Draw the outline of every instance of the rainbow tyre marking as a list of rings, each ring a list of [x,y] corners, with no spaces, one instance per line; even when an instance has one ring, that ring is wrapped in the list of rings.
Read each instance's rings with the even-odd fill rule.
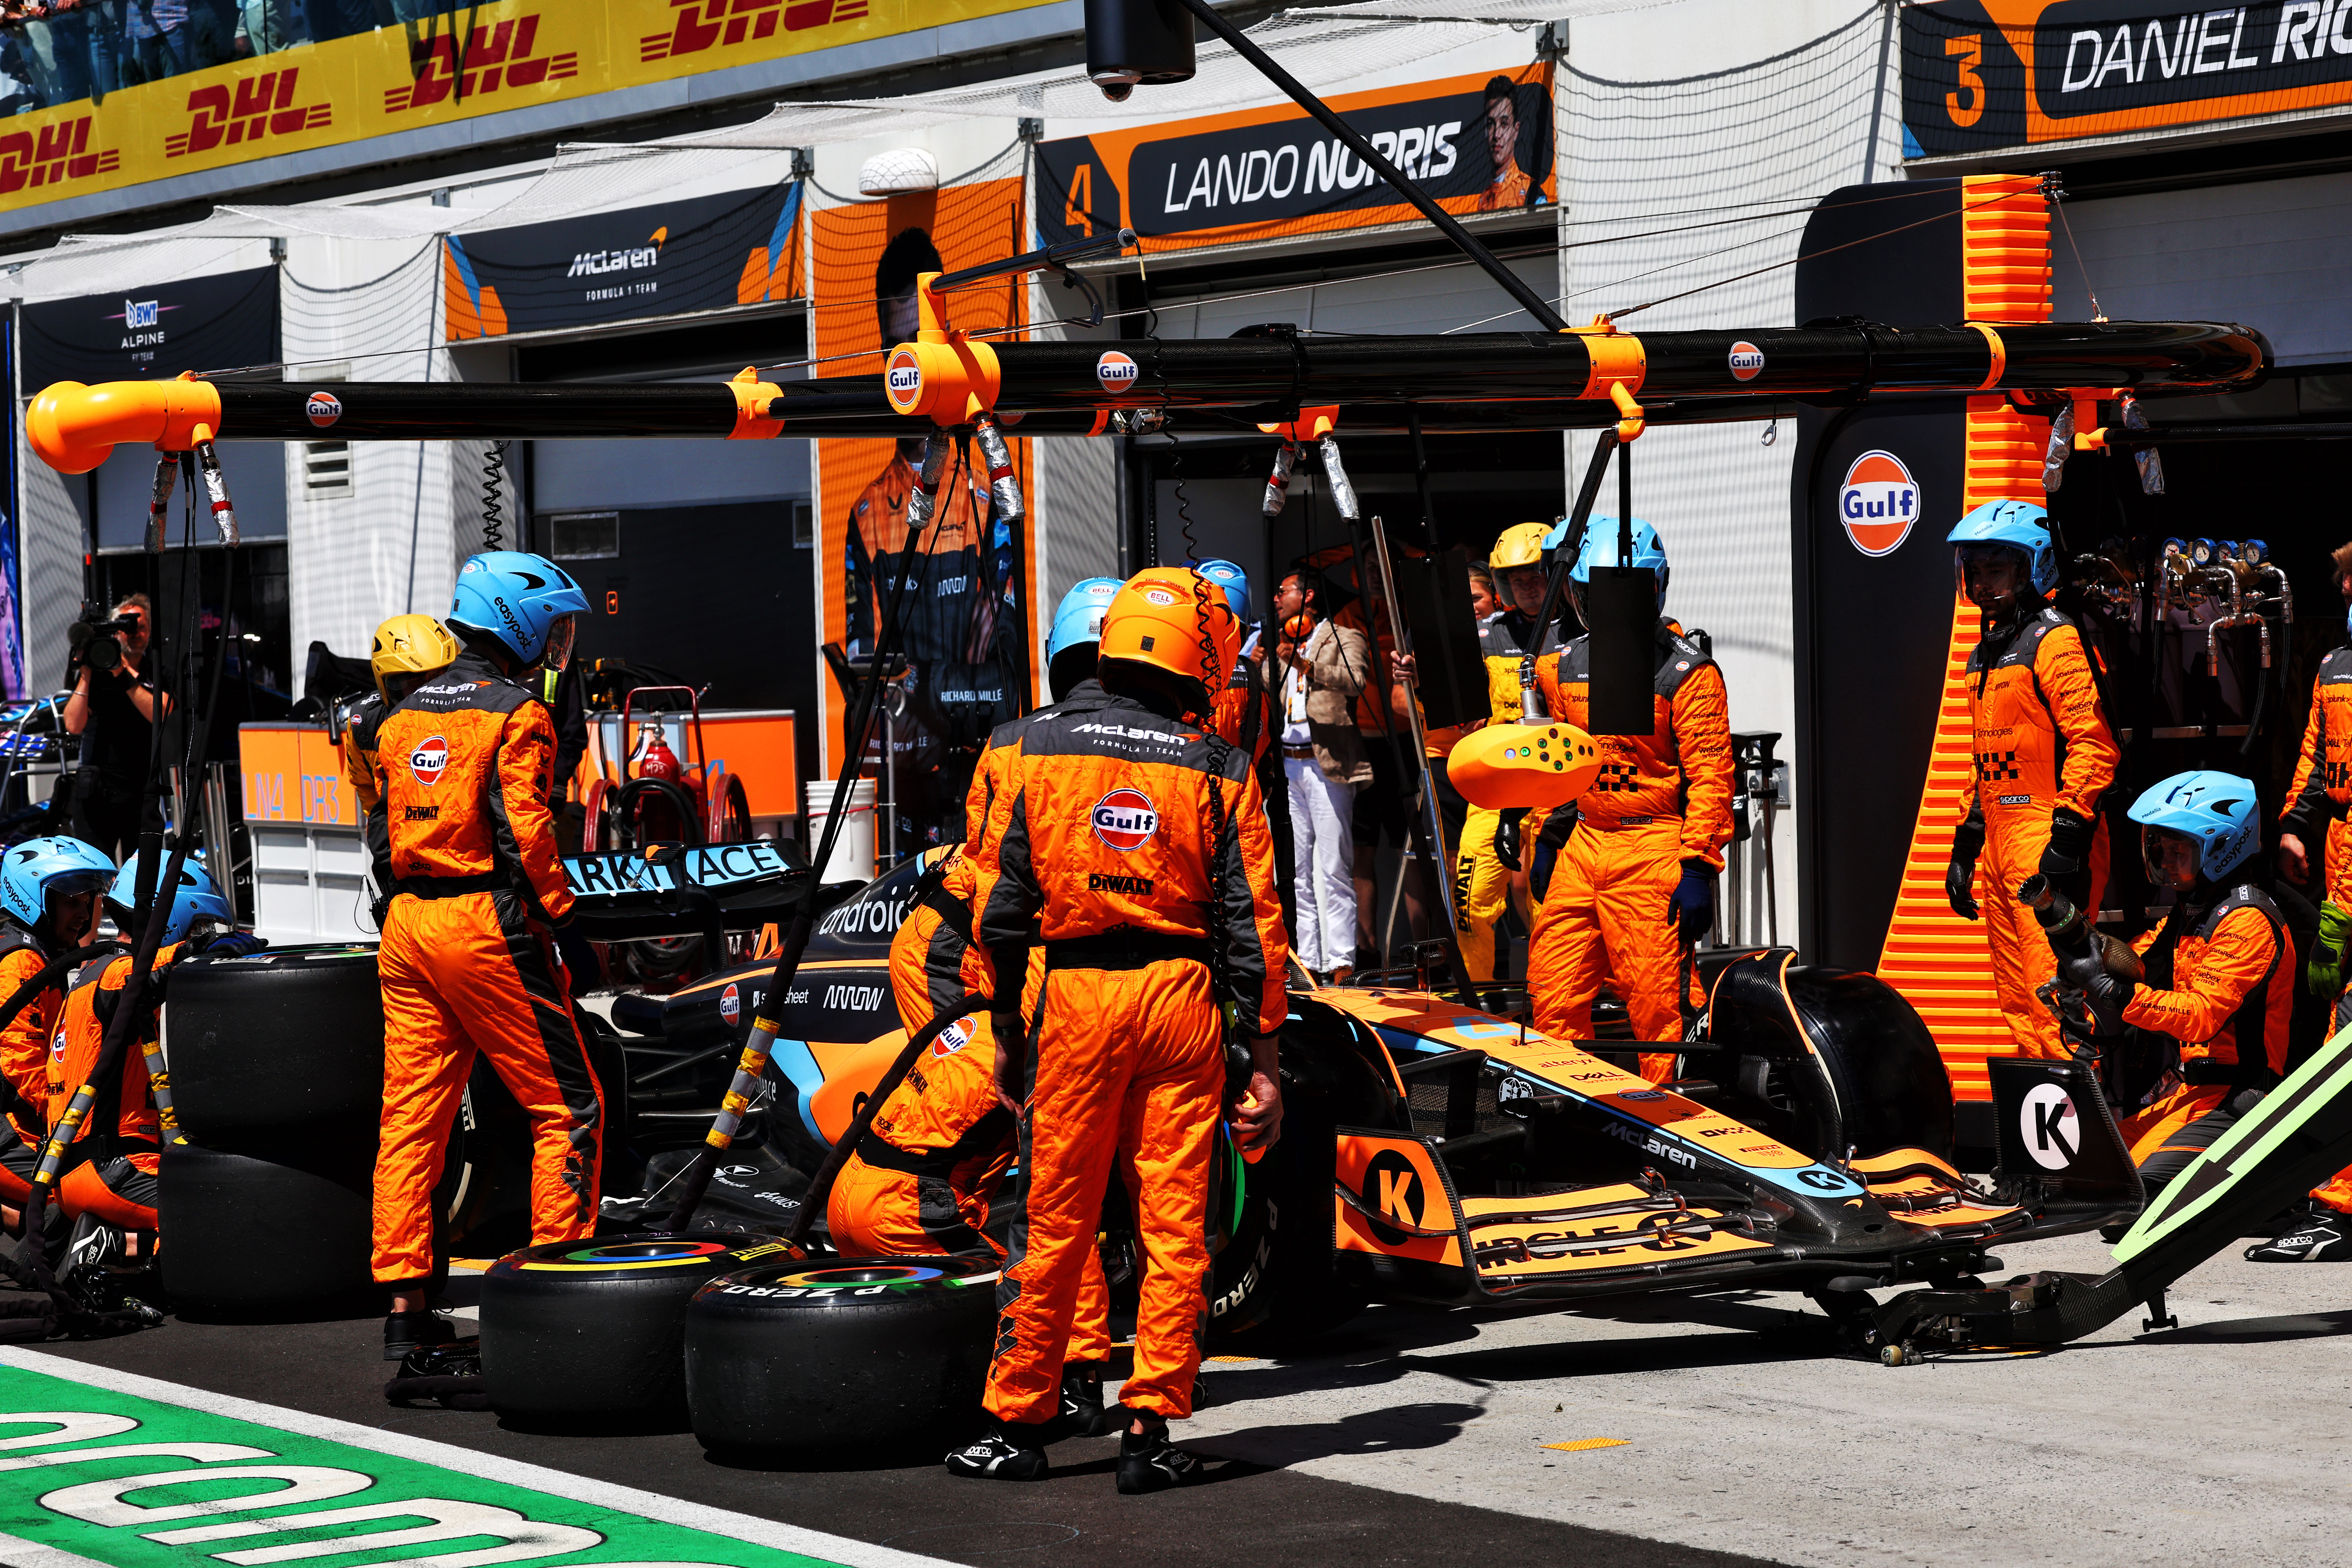
[[[777,1278],[768,1283],[780,1288],[826,1289],[917,1286],[944,1278],[944,1270],[914,1265],[854,1266],[798,1270]]]
[[[667,1238],[662,1240],[611,1243],[583,1247],[551,1257],[517,1259],[514,1266],[520,1270],[571,1272],[659,1269],[696,1265],[741,1253],[747,1257],[773,1250],[775,1245],[748,1246],[719,1240],[689,1240]]]

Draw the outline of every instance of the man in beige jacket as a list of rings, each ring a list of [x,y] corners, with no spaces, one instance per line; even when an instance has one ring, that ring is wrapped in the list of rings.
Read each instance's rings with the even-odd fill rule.
[[[1281,744],[1293,826],[1297,911],[1294,952],[1318,980],[1347,979],[1354,969],[1357,925],[1352,869],[1351,809],[1355,789],[1373,780],[1372,767],[1356,727],[1353,704],[1370,675],[1370,646],[1361,631],[1325,618],[1321,577],[1309,568],[1285,575],[1276,595],[1276,637],[1266,671],[1269,684],[1280,693]]]

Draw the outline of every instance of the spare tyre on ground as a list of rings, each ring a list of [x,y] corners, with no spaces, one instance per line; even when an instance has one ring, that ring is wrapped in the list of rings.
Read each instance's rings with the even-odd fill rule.
[[[999,1265],[992,1256],[962,1255],[800,1260],[766,1264],[712,1279],[695,1293],[685,1325],[685,1383],[697,1439],[710,1451],[871,1447],[954,1430],[976,1412],[986,1373]]]

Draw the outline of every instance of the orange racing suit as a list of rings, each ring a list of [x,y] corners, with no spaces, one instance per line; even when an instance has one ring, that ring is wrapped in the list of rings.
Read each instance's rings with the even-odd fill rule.
[[[2177,905],[2143,954],[2147,975],[2122,1012],[2126,1022],[2179,1041],[2178,1074],[2168,1074],[2144,1108],[2118,1120],[2118,1129],[2150,1192],[2177,1176],[2244,1113],[2242,1095],[2274,1086],[2285,1071],[2297,962],[2293,940],[2276,906],[2259,889],[2241,883],[2205,906]]]
[[[2352,807],[2352,648],[2338,648],[2326,655],[2315,679],[2305,732],[2282,819],[2282,830],[2300,837],[2308,858],[2324,858],[2324,899],[2343,910],[2352,912],[2352,826],[2346,815]],[[2348,1168],[2311,1194],[2320,1203],[2341,1213],[2352,1213],[2352,1168]],[[2334,1027],[2352,1023],[2352,987],[2346,988],[2335,1001]]]
[[[2050,840],[2053,808],[2062,806],[2097,824],[2100,798],[2115,779],[2120,758],[2080,629],[2063,613],[2046,608],[2029,618],[2008,638],[1990,632],[1969,655],[1965,674],[1972,731],[1973,773],[1962,790],[1967,825],[1982,829],[1983,846],[1976,882],[2000,1010],[2021,1056],[2066,1059],[2055,1020],[2033,993],[2056,972],[2056,959],[2033,914],[2015,898],[2019,885],[2036,875]],[[2106,837],[2103,822],[2095,831],[2089,858],[2086,909],[2097,910],[2105,879]]]
[[[1699,860],[1719,872],[1730,834],[1733,765],[1725,682],[1710,657],[1672,620],[1660,617],[1650,736],[1594,737],[1606,759],[1594,784],[1576,801],[1577,826],[1560,854],[1529,938],[1528,984],[1536,1028],[1564,1040],[1591,1037],[1591,1003],[1604,976],[1623,1000],[1638,1042],[1679,1042],[1685,1031],[1677,990],[1683,952],[1670,911],[1685,860]],[[1561,652],[1538,660],[1538,681],[1552,715],[1584,729],[1590,725],[1590,636],[1580,636]],[[1641,1052],[1642,1075],[1654,1083],[1671,1079],[1677,1052]],[[1703,1003],[1693,981],[1692,1004]]]
[[[156,1037],[152,989],[148,1014],[122,1057],[110,1096],[107,1085],[75,1134],[57,1188],[59,1205],[69,1217],[89,1213],[129,1230],[158,1229],[160,1121],[142,1045]],[[45,1086],[49,1121],[54,1127],[98,1064],[107,1028],[133,968],[133,957],[125,953],[85,971],[64,1002],[47,1060]],[[184,949],[177,943],[158,950],[151,973],[151,985],[160,984]]]
[[[1470,805],[1455,858],[1454,888],[1456,934],[1471,980],[1483,981],[1496,979],[1496,927],[1514,899],[1524,904],[1524,883],[1496,858],[1495,839],[1504,814],[1498,809]],[[1534,620],[1513,606],[1500,611],[1480,622],[1479,636],[1494,722],[1515,723],[1521,719],[1520,666],[1534,636]],[[1521,817],[1521,868],[1528,866],[1540,814],[1528,813]],[[1560,647],[1559,626],[1556,621],[1542,639],[1538,654],[1557,655]],[[1522,920],[1531,919],[1530,912],[1521,908]]]
[[[0,1121],[0,1202],[20,1206],[29,1195],[29,1185],[47,1129],[44,1118],[50,1046],[66,995],[65,984],[59,979],[31,999],[0,1035],[0,1072],[29,1110]],[[0,1005],[13,998],[17,990],[49,962],[35,937],[13,921],[0,921]]]
[[[1205,1301],[1207,1205],[1225,1079],[1220,1005],[1232,1005],[1243,1029],[1271,1035],[1286,1019],[1286,940],[1274,897],[1270,835],[1247,755],[1207,741],[1197,727],[1088,680],[1062,703],[1032,717],[1023,734],[1009,804],[1001,798],[976,858],[982,895],[977,931],[1001,974],[1025,970],[1006,956],[1028,944],[1035,921],[1046,969],[1017,1076],[1024,1207],[1013,1230],[985,1405],[1002,1421],[1040,1423],[1058,1411],[1063,1357],[1114,1162],[1135,1207],[1137,1234],[1146,1262],[1138,1307],[1133,1372],[1119,1398],[1128,1408],[1179,1419],[1190,1415]],[[1212,756],[1223,763],[1217,792],[1234,826],[1213,868]],[[1213,994],[1212,960],[1221,964],[1228,994]]]
[[[433,1269],[430,1196],[478,1049],[532,1121],[531,1236],[534,1245],[590,1235],[597,1214],[603,1095],[571,1012],[568,981],[555,954],[550,924],[571,915],[548,803],[555,739],[546,709],[471,651],[396,705],[380,724],[376,769],[379,803],[370,830],[393,874],[379,963],[385,1013],[385,1082],[374,1190],[374,1279],[394,1285],[426,1279]]]
[[[835,1247],[845,1254],[889,1255],[963,1251],[985,1245],[1001,1251],[985,1231],[992,1202],[1013,1160],[1015,1139],[1012,1117],[998,1097],[993,1019],[983,1008],[965,1016],[936,1039],[886,1102],[836,1179],[828,1204],[828,1229]],[[966,994],[987,994],[990,979],[985,955],[971,942],[970,901],[977,884],[967,855],[952,847],[942,881],[911,906],[893,941],[889,972],[902,1025],[910,1036],[927,1026]],[[1109,1358],[1108,1296],[1098,1251],[1090,1251],[1067,1359],[1102,1363]],[[1036,951],[1029,967],[1042,976],[1044,952]]]

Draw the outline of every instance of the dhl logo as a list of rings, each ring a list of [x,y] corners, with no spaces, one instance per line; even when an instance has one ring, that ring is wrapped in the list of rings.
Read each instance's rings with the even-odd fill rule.
[[[670,0],[678,13],[672,31],[646,35],[640,39],[641,63],[651,63],[719,47],[771,38],[780,30],[792,31],[863,19],[868,13],[868,0]]]
[[[120,152],[110,149],[93,153],[88,150],[92,132],[93,117],[86,116],[30,131],[0,136],[0,195],[12,194],[30,186],[54,185],[115,171],[120,165]]]
[[[454,99],[460,101],[513,88],[531,88],[579,75],[577,51],[534,55],[541,16],[535,14],[512,20],[472,26],[461,48],[454,31],[411,41],[413,85],[387,89],[384,107],[388,114],[425,108]]]
[[[239,78],[233,83],[217,83],[192,90],[186,107],[192,117],[188,130],[166,138],[165,157],[173,158],[258,141],[269,135],[286,136],[332,124],[332,106],[325,101],[300,107],[295,104],[299,67]]]

